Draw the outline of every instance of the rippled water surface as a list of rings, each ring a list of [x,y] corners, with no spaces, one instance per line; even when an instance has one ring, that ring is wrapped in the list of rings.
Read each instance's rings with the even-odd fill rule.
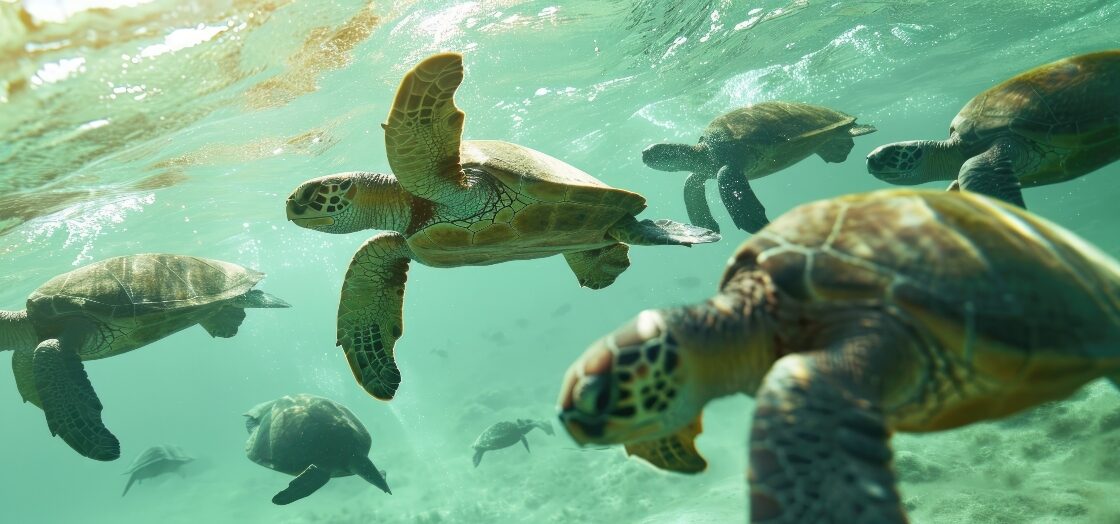
[[[651,203],[644,216],[685,219],[681,174],[652,171],[639,160],[644,146],[663,141],[694,142],[711,118],[741,105],[774,99],[819,103],[857,116],[880,131],[857,140],[848,162],[827,165],[814,157],[752,185],[772,218],[805,201],[886,187],[867,173],[862,160],[876,146],[901,139],[945,139],[950,120],[971,96],[1019,71],[1069,55],[1117,47],[1120,3],[1112,0],[679,1],[350,1],[232,0],[75,3],[0,0],[0,308],[17,309],[42,281],[91,261],[136,252],[174,252],[234,261],[269,274],[260,287],[294,304],[290,310],[253,310],[235,339],[214,339],[195,327],[136,351],[85,366],[105,406],[104,421],[122,441],[122,460],[103,464],[80,457],[48,432],[41,410],[20,402],[11,373],[1,373],[0,522],[643,522],[743,522],[747,511],[745,442],[752,403],[744,396],[710,404],[698,444],[711,467],[699,476],[664,475],[614,449],[577,448],[565,434],[530,433],[531,455],[517,447],[489,453],[478,469],[471,465],[471,442],[490,423],[521,417],[553,419],[562,372],[587,344],[644,308],[696,301],[712,294],[728,255],[748,235],[733,230],[722,206],[712,206],[726,233],[723,242],[692,248],[633,248],[631,268],[606,290],[581,290],[561,257],[473,268],[438,269],[412,264],[405,310],[406,333],[396,347],[404,384],[393,403],[375,402],[357,386],[333,340],[339,286],[352,253],[370,234],[326,235],[295,227],[284,219],[283,198],[303,180],[343,170],[388,171],[381,127],[402,73],[433,51],[464,52],[467,77],[456,98],[467,114],[466,138],[509,140],[549,153],[613,185],[642,193]],[[895,438],[902,494],[915,523],[1120,523],[1120,428],[1117,392],[1098,382],[1072,398],[1010,419],[951,432]],[[327,396],[349,406],[373,434],[372,459],[388,473],[392,497],[353,477],[335,479],[313,496],[283,508],[268,502],[291,479],[247,461],[242,413],[259,402],[299,391]],[[1120,197],[1120,163],[1073,181],[1025,191],[1031,210],[1065,226],[1114,256],[1120,255],[1116,198]],[[179,476],[150,480],[121,497],[127,463],[149,445],[178,444],[198,458]]]

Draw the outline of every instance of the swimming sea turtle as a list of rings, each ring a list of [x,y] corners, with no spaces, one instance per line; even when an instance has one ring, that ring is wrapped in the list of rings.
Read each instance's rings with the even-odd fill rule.
[[[372,442],[369,433],[352,412],[343,406],[326,398],[304,394],[286,396],[254,406],[246,415],[246,427],[250,434],[246,447],[246,454],[251,461],[273,470],[296,476],[285,489],[276,494],[271,501],[275,504],[285,505],[310,495],[328,482],[330,478],[357,475],[391,495],[383,470],[379,471],[368,457]]]
[[[498,422],[487,428],[473,443],[472,447],[475,451],[473,461],[475,468],[479,465],[485,452],[505,448],[521,442],[527,451],[531,451],[525,435],[536,427],[549,435],[554,435],[554,430],[550,422],[525,419],[519,419],[514,422]]]
[[[854,145],[853,137],[876,132],[875,126],[855,124],[856,117],[824,107],[801,103],[770,101],[736,109],[717,118],[711,122],[696,145],[678,144],[653,144],[642,152],[643,162],[649,167],[664,171],[691,171],[685,183],[684,197],[690,221],[699,226],[720,231],[708,207],[704,185],[707,180],[716,178],[722,199],[737,227],[753,234],[768,223],[764,208],[749,185],[749,181],[770,175],[793,165],[815,153],[826,162],[837,163],[845,161]]]
[[[740,392],[757,397],[750,439],[751,521],[788,524],[805,522],[858,524],[906,522],[895,485],[888,439],[892,431],[936,431],[1001,417],[1047,401],[1062,399],[1096,377],[1120,378],[1120,264],[1070,232],[1022,210],[973,193],[893,190],[847,196],[803,205],[784,215],[739,248],[723,277],[719,293],[704,303],[673,309],[644,311],[628,325],[594,344],[567,373],[560,398],[564,426],[579,443],[626,443],[628,452],[668,470],[700,472],[706,464],[694,446],[703,406],[713,398]]]
[[[212,337],[234,337],[245,316],[244,308],[290,307],[286,302],[253,288],[265,274],[223,261],[168,254],[142,254],[106,259],[55,277],[32,292],[22,312],[0,311],[0,350],[15,350],[12,361],[17,387],[23,399],[43,409],[52,435],[58,435],[78,453],[96,460],[116,460],[120,454],[118,439],[101,422],[102,406],[84,370],[82,361],[101,359],[136,349],[199,323]]]
[[[970,101],[951,122],[949,139],[944,141],[909,141],[885,145],[872,152],[867,159],[868,171],[879,179],[895,184],[910,185],[939,180],[953,180],[950,190],[961,188],[982,193],[1024,207],[1021,188],[1059,183],[1081,176],[1120,159],[1120,50],[1111,50],[1071,57],[1034,68],[985,91]]]
[[[346,233],[368,229],[385,229],[368,240],[354,255],[343,284],[337,322],[337,345],[342,346],[355,378],[374,398],[392,399],[401,379],[394,358],[394,344],[402,332],[402,307],[406,272],[411,259],[432,267],[484,265],[563,254],[582,286],[598,289],[609,285],[629,266],[628,245],[687,245],[717,241],[719,236],[707,230],[666,220],[636,220],[634,216],[645,208],[645,199],[638,194],[614,188],[553,157],[519,145],[497,141],[461,141],[465,114],[454,105],[453,96],[463,77],[462,55],[447,52],[425,59],[404,76],[384,128],[388,161],[396,176],[367,173],[342,173],[310,180],[298,187],[287,200],[287,217],[298,225],[329,233]]]
[[[180,468],[195,459],[186,455],[181,448],[174,446],[154,446],[147,449],[136,458],[125,473],[131,475],[122,493],[122,497],[127,494],[132,484],[138,480],[141,484],[144,479],[151,478],[174,472],[181,472]]]

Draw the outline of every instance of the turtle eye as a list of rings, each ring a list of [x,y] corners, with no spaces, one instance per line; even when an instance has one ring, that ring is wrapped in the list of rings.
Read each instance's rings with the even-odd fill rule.
[[[596,375],[583,379],[577,387],[574,401],[574,405],[577,410],[587,415],[597,415],[606,411],[610,398],[609,384],[607,379],[601,375]]]

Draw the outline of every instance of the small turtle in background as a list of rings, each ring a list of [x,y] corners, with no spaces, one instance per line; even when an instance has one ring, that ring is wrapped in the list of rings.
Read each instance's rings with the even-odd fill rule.
[[[899,524],[906,522],[891,462],[890,436],[896,431],[929,432],[1000,418],[1045,402],[1063,399],[1097,378],[1120,379],[1120,263],[1068,231],[1026,211],[974,193],[892,190],[847,196],[806,204],[787,213],[742,245],[730,261],[716,295],[705,302],[678,308],[643,311],[635,320],[592,345],[566,373],[560,397],[561,421],[579,444],[625,444],[627,452],[664,469],[695,474],[707,466],[695,446],[702,409],[712,399],[741,392],[756,397],[749,447],[751,521],[756,523]]]
[[[473,458],[474,467],[478,467],[485,452],[504,448],[512,446],[519,442],[523,444],[527,452],[530,452],[529,444],[525,435],[534,429],[539,429],[549,435],[554,435],[554,430],[550,422],[525,419],[519,419],[514,422],[499,422],[492,425],[477,437],[472,447],[475,451]]]
[[[649,167],[663,171],[687,171],[691,173],[685,182],[684,197],[690,223],[719,232],[719,227],[711,213],[705,193],[705,182],[716,177],[721,198],[738,228],[754,233],[768,223],[764,208],[750,186],[749,181],[770,175],[793,165],[815,153],[826,162],[837,163],[845,161],[854,145],[853,138],[877,131],[873,125],[856,125],[856,117],[824,107],[802,103],[769,101],[732,110],[711,122],[696,145],[662,143],[649,146],[642,153],[642,160]]]
[[[985,91],[968,102],[951,123],[947,141],[920,140],[894,143],[879,147],[867,157],[867,170],[880,180],[899,185],[911,185],[940,180],[953,181],[949,189],[975,191],[1025,208],[1021,188],[1059,183],[1079,177],[1120,159],[1120,50],[1110,50],[1071,57],[1034,68]]]
[[[352,412],[343,406],[326,398],[304,394],[286,396],[254,406],[246,415],[246,427],[250,434],[246,446],[247,457],[254,462],[270,469],[295,476],[288,488],[277,493],[272,500],[274,504],[285,505],[310,495],[328,482],[330,478],[357,475],[391,495],[384,471],[378,470],[368,456],[372,442],[369,433]]]
[[[286,203],[286,216],[298,226],[328,233],[347,233],[370,229],[383,229],[364,243],[353,256],[343,282],[336,323],[336,345],[342,347],[356,381],[374,398],[391,400],[402,380],[395,358],[395,343],[403,333],[402,311],[407,271],[412,260],[431,267],[477,266],[563,255],[581,286],[599,290],[612,284],[629,266],[629,245],[684,246],[718,241],[719,236],[708,230],[668,220],[637,220],[647,203],[641,195],[612,187],[561,160],[517,144],[492,140],[463,140],[465,116],[453,99],[464,77],[462,54],[442,53],[424,59],[404,75],[384,127],[386,156],[395,176],[361,172],[339,173],[306,181],[293,191]]]
[[[124,474],[130,475],[129,479],[121,496],[125,496],[134,482],[142,483],[142,480],[176,472],[182,475],[181,467],[195,459],[186,455],[180,447],[164,445],[150,447],[138,456]]]
[[[115,356],[144,346],[198,323],[213,337],[233,337],[246,316],[246,308],[287,308],[287,302],[253,288],[265,274],[224,261],[168,254],[142,254],[105,259],[55,277],[32,292],[23,311],[0,311],[0,350],[14,350],[12,364],[17,388],[23,399],[43,409],[51,434],[59,436],[78,453],[96,460],[114,460],[120,457],[119,440],[105,427],[101,417],[102,407],[81,362]]]

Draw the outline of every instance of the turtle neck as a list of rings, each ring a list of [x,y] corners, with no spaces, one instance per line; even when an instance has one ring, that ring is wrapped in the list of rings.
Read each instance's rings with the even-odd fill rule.
[[[15,311],[6,311],[0,310],[0,351],[9,350],[14,351],[24,347],[35,347],[38,340],[34,329],[27,317],[27,310]]]

